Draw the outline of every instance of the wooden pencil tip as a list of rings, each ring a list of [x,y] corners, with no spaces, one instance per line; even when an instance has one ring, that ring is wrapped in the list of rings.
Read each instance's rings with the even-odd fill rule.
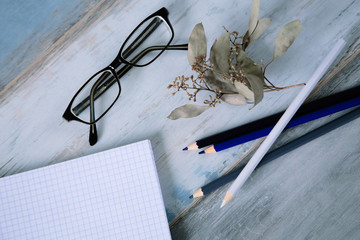
[[[199,149],[197,145],[197,142],[194,142],[192,143],[186,147],[186,150],[195,150]]]
[[[193,195],[192,195],[188,197],[190,198],[188,199],[193,199]]]
[[[229,192],[227,192],[224,198],[220,207],[221,208],[227,204],[233,197],[233,196],[234,195]]]
[[[188,149],[188,147],[186,147],[182,149],[184,150],[182,151],[187,151]]]
[[[198,189],[198,190],[193,193],[192,198],[196,198],[204,196],[204,194],[201,188]]]
[[[211,146],[207,148],[200,152],[199,153],[199,154],[203,154],[216,153],[216,151],[214,145],[211,145]]]

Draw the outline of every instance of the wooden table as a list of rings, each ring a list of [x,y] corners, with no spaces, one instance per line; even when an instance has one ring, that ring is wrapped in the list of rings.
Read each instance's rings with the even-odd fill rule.
[[[263,102],[250,111],[248,106],[233,106],[222,104],[193,119],[168,120],[167,116],[174,108],[188,103],[187,96],[179,94],[173,96],[166,87],[176,76],[193,74],[187,60],[186,51],[168,51],[148,67],[130,70],[121,80],[122,92],[118,101],[106,116],[98,124],[99,142],[91,148],[88,142],[88,126],[75,122],[66,123],[61,116],[71,98],[88,77],[108,64],[116,55],[124,39],[141,20],[153,12],[164,6],[168,9],[175,33],[173,44],[186,43],[195,24],[202,22],[205,28],[209,47],[224,31],[222,27],[242,33],[246,32],[252,1],[173,1],[89,1],[85,3],[79,0],[68,3],[58,0],[51,5],[39,7],[35,4],[17,6],[6,2],[0,3],[11,13],[3,16],[11,18],[1,32],[2,42],[0,60],[2,64],[0,75],[0,121],[1,129],[0,152],[0,176],[6,176],[60,162],[145,139],[151,140],[173,239],[357,239],[360,235],[360,160],[360,118],[292,152],[256,171],[241,190],[236,199],[220,210],[219,207],[228,185],[202,199],[195,201],[188,199],[194,190],[222,175],[253,148],[255,141],[212,155],[198,155],[196,151],[183,152],[182,148],[197,139],[267,116],[285,109],[301,88],[297,88],[266,94]],[[342,37],[348,42],[346,48],[312,96],[313,100],[360,84],[358,67],[360,47],[360,1],[313,0],[304,1],[269,0],[262,3],[259,17],[271,17],[273,21],[262,37],[249,47],[248,54],[258,60],[264,58],[268,62],[272,56],[274,38],[283,25],[295,19],[301,19],[304,29],[285,55],[271,65],[267,71],[267,77],[279,87],[306,82],[335,42]],[[275,145],[279,146],[343,114],[339,113],[286,131]],[[28,24],[20,16],[25,12],[29,14]],[[43,7],[48,11],[37,14]]]

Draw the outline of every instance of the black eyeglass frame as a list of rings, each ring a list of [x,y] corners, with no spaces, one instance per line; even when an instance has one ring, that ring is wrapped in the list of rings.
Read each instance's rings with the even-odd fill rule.
[[[116,73],[115,69],[119,67],[121,63],[135,67],[143,67],[148,65],[157,59],[169,46],[174,37],[174,31],[172,26],[168,18],[169,13],[167,9],[163,7],[143,20],[130,34],[123,43],[115,59],[108,66],[94,74],[85,83],[77,92],[73,97],[65,111],[63,115],[63,118],[68,121],[74,120],[86,124],[90,125],[94,124],[102,118],[112,107],[118,99],[121,93],[121,86],[120,81]],[[92,79],[100,73],[110,71],[116,80],[119,88],[119,92],[113,103],[109,106],[107,110],[102,113],[99,117],[95,119],[93,106],[95,98],[94,97],[93,90],[102,83],[101,79],[97,80],[92,89],[90,96],[90,119],[94,119],[93,121],[87,122],[81,119],[75,115],[71,109],[74,101],[78,95]],[[151,32],[150,32],[141,39],[137,38],[130,46],[128,49],[123,50],[127,43],[136,31],[147,21],[156,17],[161,18],[167,25],[171,33],[171,37],[167,44],[162,46],[163,47],[157,55],[150,61],[145,64],[138,64],[131,62],[127,61],[122,55],[130,55],[143,40],[148,36]],[[154,27],[151,23],[144,31],[149,31],[149,28]],[[150,29],[152,31],[155,29]]]
[[[108,67],[106,67],[93,75],[78,91],[73,97],[63,115],[63,118],[68,121],[74,120],[90,125],[89,141],[91,146],[97,143],[97,137],[96,122],[100,120],[112,107],[118,99],[121,93],[121,87],[119,78],[120,78],[134,66],[139,67],[147,66],[154,61],[166,50],[188,50],[188,44],[170,45],[170,44],[174,37],[174,30],[168,18],[169,11],[163,7],[143,20],[130,34],[122,45],[117,56]],[[125,58],[129,56],[162,22],[156,23],[157,18],[163,19],[169,29],[171,34],[169,42],[165,45],[149,47],[143,50],[130,61],[127,61]],[[113,102],[104,113],[95,120],[94,107],[94,101],[106,91],[110,87],[114,84],[115,80],[117,82],[119,89],[118,95]],[[113,77],[104,82],[103,75],[105,79],[110,75],[104,76],[104,72],[92,87],[90,95],[72,109],[73,103],[77,96],[92,79],[100,73],[106,71],[110,71]],[[123,51],[124,47],[136,31],[147,21],[152,18],[155,18],[153,20],[131,44]],[[160,51],[153,59],[145,64],[136,64],[145,54],[155,50]],[[75,110],[76,108],[79,115],[82,111],[90,105],[90,122],[83,121],[83,120],[76,116]],[[122,63],[126,64],[117,73],[116,70]],[[126,56],[123,59],[122,55]]]

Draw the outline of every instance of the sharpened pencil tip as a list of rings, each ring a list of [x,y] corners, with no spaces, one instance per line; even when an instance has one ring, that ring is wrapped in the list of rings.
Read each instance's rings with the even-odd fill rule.
[[[200,151],[199,154],[205,154],[205,153],[204,149],[203,151]]]
[[[192,195],[188,197],[190,198],[188,199],[193,199],[193,195]]]
[[[186,147],[182,149],[184,150],[182,151],[187,151],[188,149],[188,147]]]
[[[228,191],[227,192],[224,198],[220,207],[221,208],[227,204],[233,197],[233,194]]]

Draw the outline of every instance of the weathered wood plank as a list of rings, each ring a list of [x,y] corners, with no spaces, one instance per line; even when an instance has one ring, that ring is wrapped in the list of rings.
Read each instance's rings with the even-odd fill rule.
[[[152,142],[169,221],[174,219],[192,202],[187,198],[198,187],[222,174],[238,160],[251,146],[252,142],[218,154],[204,157],[194,152],[181,152],[182,148],[196,139],[236,126],[285,109],[299,89],[290,90],[266,94],[264,101],[251,111],[246,107],[235,107],[224,104],[203,114],[199,118],[173,121],[166,118],[173,108],[188,102],[185,95],[172,96],[166,86],[175,76],[192,74],[187,62],[186,52],[166,52],[154,63],[144,68],[134,69],[121,79],[122,95],[106,117],[98,125],[99,141],[93,148],[88,145],[88,127],[78,123],[66,123],[61,116],[72,96],[90,75],[105,66],[114,58],[123,41],[130,32],[143,18],[165,5],[168,9],[175,32],[174,43],[185,43],[194,25],[199,22],[203,22],[210,45],[223,31],[221,26],[225,25],[227,29],[245,32],[249,16],[251,1],[239,2],[234,0],[225,2],[197,0],[192,2],[155,0],[151,1],[106,1],[90,14],[68,34],[50,51],[4,91],[0,97],[0,125],[3,126],[0,142],[0,176],[5,176],[115,147],[147,138]],[[306,81],[337,38],[344,37],[349,42],[348,49],[343,58],[351,56],[359,46],[359,21],[355,21],[360,3],[356,1],[298,1],[272,0],[262,2],[260,17],[272,17],[273,21],[270,27],[261,38],[249,48],[249,55],[263,57],[267,61],[271,58],[274,38],[281,26],[290,21],[299,18],[303,23],[303,31],[288,52],[268,69],[268,77],[275,84],[281,86],[300,83]],[[249,192],[248,198],[255,193]]]
[[[88,13],[91,9],[95,8],[97,4],[102,0],[80,1],[82,0],[67,1],[63,0],[49,1],[12,1],[6,0],[0,2],[0,36],[0,91],[4,89],[6,85],[15,79],[43,54],[49,48],[54,44]]]

